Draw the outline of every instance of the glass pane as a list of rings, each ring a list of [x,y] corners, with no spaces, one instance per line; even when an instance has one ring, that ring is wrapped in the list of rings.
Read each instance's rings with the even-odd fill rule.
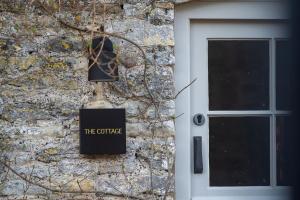
[[[289,138],[290,132],[289,127],[292,127],[289,123],[289,117],[277,117],[276,120],[276,141],[277,161],[277,185],[284,186],[290,185],[289,184],[289,169],[288,171],[289,163],[288,164],[289,157],[289,146],[291,145],[287,144],[291,141]]]
[[[268,117],[216,117],[214,118],[209,118],[209,151],[210,179],[210,186],[266,186],[270,184],[270,160],[269,119]]]
[[[223,41],[218,40],[216,41],[208,41],[208,62],[209,84],[209,106],[210,110],[250,110],[269,109],[269,41],[263,41],[245,40]]]
[[[292,86],[291,82],[292,78],[291,67],[291,60],[288,41],[286,40],[278,40],[280,41],[276,41],[276,92],[276,104],[278,110],[290,110],[291,108],[291,94]]]

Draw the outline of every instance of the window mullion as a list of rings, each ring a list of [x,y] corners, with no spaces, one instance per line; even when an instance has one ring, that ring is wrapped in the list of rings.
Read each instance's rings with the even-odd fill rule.
[[[270,158],[270,180],[271,186],[275,186],[277,185],[276,170],[276,49],[275,40],[273,37],[270,41],[270,110],[272,114],[270,120],[270,149],[271,147],[270,152],[271,153]]]

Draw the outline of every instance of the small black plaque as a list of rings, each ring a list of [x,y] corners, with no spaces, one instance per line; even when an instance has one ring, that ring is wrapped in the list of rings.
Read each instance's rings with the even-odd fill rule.
[[[80,154],[122,154],[126,153],[126,137],[125,114],[125,109],[80,109]]]

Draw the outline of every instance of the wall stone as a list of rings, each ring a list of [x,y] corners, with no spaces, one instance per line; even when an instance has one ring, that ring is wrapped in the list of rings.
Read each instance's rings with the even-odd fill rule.
[[[174,175],[175,133],[174,126],[175,112],[173,70],[175,62],[174,53],[174,0],[143,1],[137,0],[96,0],[95,27],[103,27],[104,31],[116,34],[129,39],[138,44],[145,51],[147,68],[145,69],[143,56],[139,50],[129,42],[116,37],[110,37],[120,60],[119,65],[120,80],[112,83],[95,83],[87,81],[88,59],[87,47],[91,40],[90,33],[80,32],[62,25],[58,18],[80,28],[92,28],[93,14],[93,0],[48,0],[42,1],[53,14],[49,14],[35,1],[11,0],[1,0],[0,5],[0,160],[0,199],[137,199],[174,199]],[[123,155],[79,155],[79,110],[79,108],[126,108],[127,122],[127,153]],[[58,192],[53,192],[47,187]]]

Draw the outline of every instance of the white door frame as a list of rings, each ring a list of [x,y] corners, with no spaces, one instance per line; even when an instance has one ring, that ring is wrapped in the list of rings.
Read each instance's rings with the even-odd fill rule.
[[[276,0],[270,1],[248,0],[250,1],[223,1],[200,1],[183,4],[175,7],[175,54],[176,58],[175,75],[175,84],[178,91],[183,88],[191,82],[191,66],[190,41],[191,20],[197,19],[200,20],[285,20],[289,19],[287,8],[283,9],[286,5],[281,1]],[[175,177],[176,199],[181,200],[187,200],[191,199],[191,176],[192,172],[191,159],[192,146],[191,129],[191,107],[190,103],[191,91],[189,87],[176,98],[176,115],[182,115],[176,119],[176,164]]]

